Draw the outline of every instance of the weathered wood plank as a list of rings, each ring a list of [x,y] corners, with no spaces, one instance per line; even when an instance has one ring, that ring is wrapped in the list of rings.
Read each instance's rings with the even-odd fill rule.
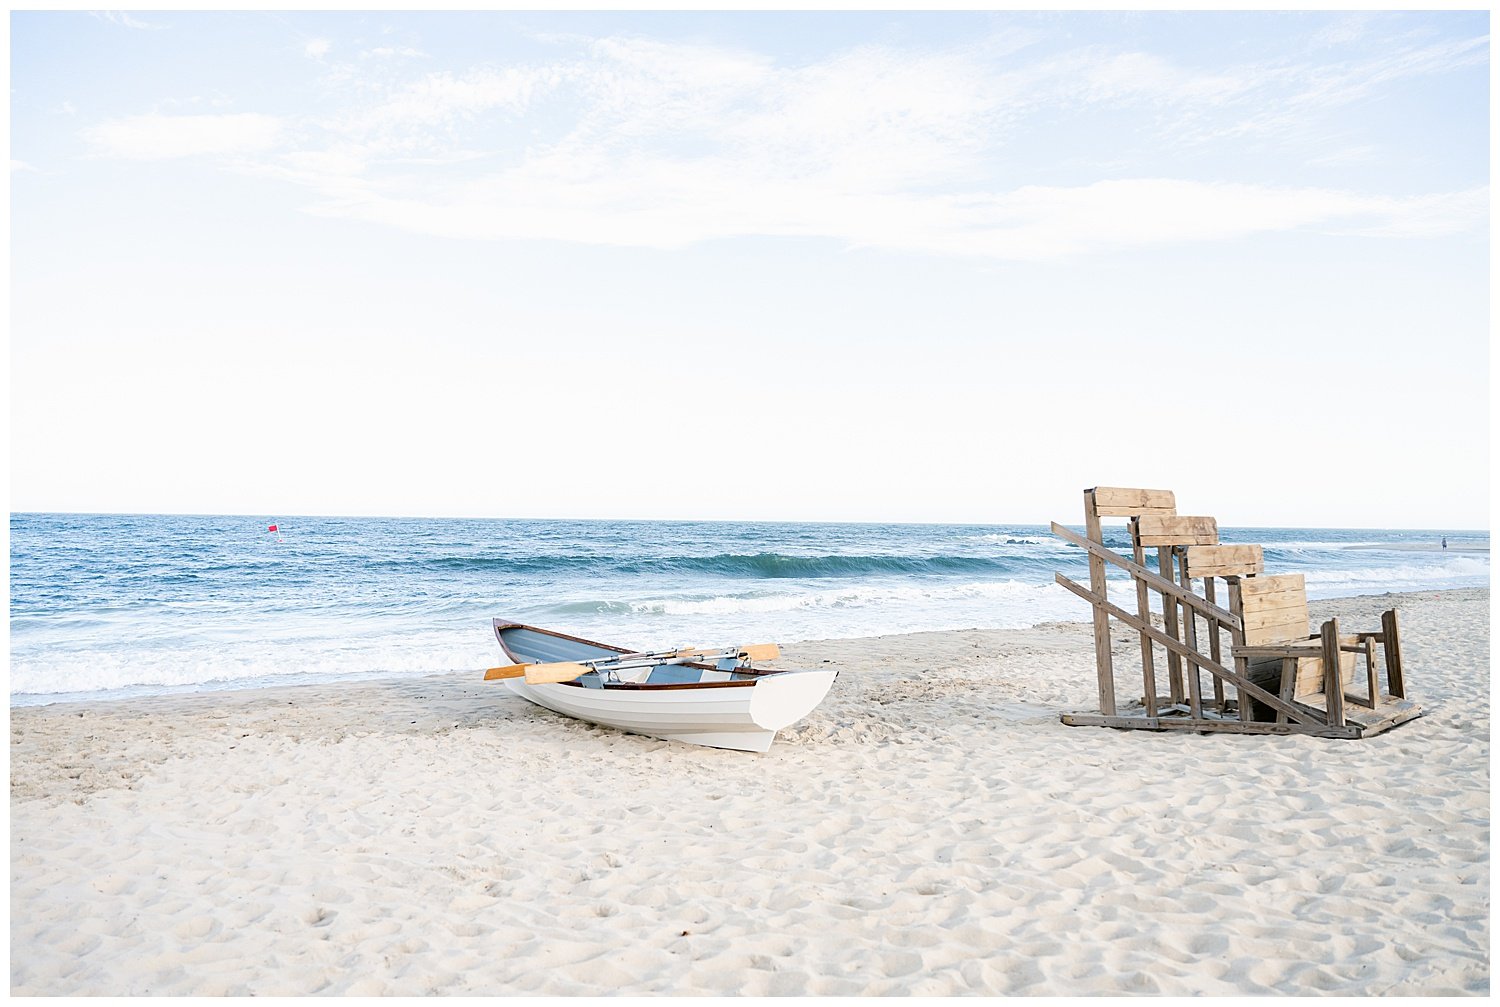
[[[1219,665],[1211,664],[1200,655],[1196,655],[1204,664],[1205,669],[1234,685],[1240,690],[1242,709],[1247,705],[1244,699],[1246,694],[1252,695],[1274,710],[1285,710],[1293,719],[1306,723],[1317,723],[1307,713],[1294,707],[1289,707],[1276,696],[1254,684],[1246,677]],[[1148,634],[1157,642],[1169,650],[1176,649],[1180,655],[1186,650],[1183,644],[1169,637],[1115,605],[1091,595],[1088,590],[1059,573],[1055,573],[1054,578],[1057,583],[1077,595],[1103,608],[1111,615],[1128,625]],[[1248,717],[1248,713],[1242,713],[1242,717]]]
[[[1401,661],[1397,616],[1396,609],[1385,611],[1382,616],[1382,641],[1386,665],[1387,680],[1391,696],[1405,699],[1404,672]]]
[[[1168,648],[1167,659],[1170,694],[1174,702],[1181,702],[1184,697],[1182,664],[1180,654],[1174,649]],[[1178,605],[1175,597],[1170,597],[1163,595],[1164,630],[1173,640],[1180,640],[1178,620]],[[1161,577],[1168,582],[1172,582],[1173,568],[1170,558],[1171,548],[1163,547],[1158,550],[1159,570]]]
[[[1352,725],[1337,730],[1320,723],[1301,724],[1297,723],[1280,724],[1267,722],[1237,722],[1233,720],[1206,719],[1196,720],[1186,717],[1160,717],[1102,716],[1095,714],[1068,712],[1060,716],[1061,723],[1071,726],[1099,726],[1123,729],[1154,730],[1178,730],[1211,733],[1227,733],[1269,735],[1306,735],[1353,740],[1371,732]],[[1419,711],[1405,718],[1418,715]]]
[[[1245,619],[1244,634],[1246,643],[1250,645],[1266,644],[1301,639],[1307,635],[1309,624],[1307,608],[1282,610],[1276,617],[1266,618],[1263,613],[1247,613]]]
[[[1293,597],[1283,594],[1267,596],[1274,602],[1270,605],[1265,605],[1258,601],[1243,603],[1242,624],[1247,630],[1253,626],[1264,626],[1293,621],[1296,616],[1307,614],[1308,605],[1304,597]]]
[[[1375,709],[1378,705],[1380,697],[1375,652],[1375,640],[1368,636],[1364,638],[1364,653],[1366,665],[1366,674],[1370,708]]]
[[[1093,614],[1093,628],[1096,656],[1096,667],[1100,707],[1102,713],[1113,714],[1116,708],[1112,663],[1112,648],[1107,615],[1101,606],[1096,604]],[[1102,543],[1102,531],[1093,490],[1084,490],[1085,526],[1091,544]],[[1101,601],[1107,599],[1107,579],[1103,558],[1090,549],[1089,565],[1091,588]]]
[[[1245,645],[1242,622],[1229,625],[1231,640],[1231,652],[1236,672],[1243,678],[1248,680],[1250,672],[1247,658],[1236,653],[1236,648]],[[1228,581],[1229,603],[1230,610],[1241,611],[1241,581],[1238,578]],[[1252,713],[1247,695],[1241,690],[1237,696],[1238,712],[1242,722],[1252,722]]]
[[[1265,592],[1244,597],[1243,607],[1246,612],[1265,612],[1306,607],[1307,597],[1305,590],[1298,588],[1289,588],[1281,591]]]
[[[1306,639],[1309,628],[1309,613],[1303,576],[1299,574],[1251,578],[1241,583],[1239,611],[1242,619],[1245,645],[1254,645]]]
[[[1298,660],[1292,657],[1284,657],[1281,662],[1281,678],[1279,694],[1281,698],[1290,702],[1296,695],[1295,688]],[[1277,723],[1287,722],[1285,713],[1277,712]]]
[[[1144,689],[1143,703],[1148,716],[1155,716],[1157,712],[1154,658],[1154,649],[1150,637],[1143,633],[1140,636]],[[1150,617],[1149,598],[1149,591],[1145,583],[1137,579],[1135,583],[1137,595],[1138,613],[1141,619],[1149,622]],[[1135,563],[1145,565],[1144,548],[1140,545],[1137,524],[1139,519],[1132,518],[1131,536]]]
[[[1100,517],[1130,517],[1148,514],[1175,514],[1175,496],[1172,491],[1113,487],[1096,487],[1085,492],[1092,495],[1093,513]]]
[[[1203,682],[1199,674],[1200,664],[1191,657],[1188,661],[1188,706],[1195,717],[1203,717]],[[1182,629],[1184,633],[1183,639],[1194,654],[1199,653],[1199,616],[1185,604],[1182,608]],[[1184,588],[1193,588],[1193,578],[1188,577],[1188,558],[1187,549],[1173,549],[1173,553],[1178,559],[1178,578]],[[1214,674],[1208,677],[1218,681]]]
[[[1210,657],[1216,663],[1222,663],[1220,631],[1218,620],[1207,618],[1210,643]],[[1216,676],[1212,676],[1216,707],[1222,712],[1226,709],[1224,683]],[[1216,603],[1214,578],[1210,576],[1204,579],[1204,596],[1210,604]],[[1187,571],[1188,563],[1186,553],[1183,558],[1185,569],[1184,580],[1191,581]]]
[[[1338,622],[1336,618],[1324,622],[1321,630],[1324,670],[1327,676],[1324,689],[1329,726],[1343,727],[1345,723],[1343,707],[1343,690],[1340,672],[1341,658],[1338,636]]]
[[[1232,654],[1237,657],[1244,657],[1248,659],[1317,656],[1321,653],[1321,637],[1312,637],[1306,640],[1294,642],[1290,641],[1277,644],[1257,645],[1233,644],[1231,648]]]
[[[1201,686],[1200,666],[1194,658],[1188,657],[1186,670],[1190,713],[1194,718],[1201,718],[1203,714]],[[1199,652],[1196,629],[1196,615],[1193,610],[1184,606],[1181,614],[1183,621],[1183,639],[1188,650],[1195,655]],[[1183,586],[1191,587],[1190,581],[1186,581]]]
[[[1190,545],[1187,550],[1189,573],[1193,578],[1239,576],[1260,573],[1264,567],[1262,545]]]
[[[1216,520],[1211,517],[1196,517],[1169,515],[1142,515],[1136,524],[1139,543],[1145,547],[1172,546],[1211,545],[1218,543],[1218,532]]]
[[[1242,597],[1248,599],[1288,591],[1301,591],[1305,593],[1305,577],[1301,574],[1283,574],[1285,575],[1262,576],[1246,579],[1241,586]]]
[[[1295,674],[1292,698],[1300,699],[1324,693],[1326,677],[1324,659],[1320,654],[1316,656],[1303,655],[1295,658]],[[1352,683],[1357,661],[1353,653],[1340,653],[1340,681],[1345,685]],[[1257,668],[1262,667],[1262,662],[1277,659],[1251,658],[1252,678]],[[1316,642],[1321,647],[1319,637]]]
[[[1215,618],[1233,629],[1241,628],[1240,618],[1230,611],[1207,602],[1191,591],[1159,576],[1144,566],[1128,560],[1102,545],[1088,540],[1056,522],[1051,522],[1051,529],[1053,534],[1098,556],[1105,561],[1125,570],[1158,592],[1176,597],[1199,611],[1206,616]]]

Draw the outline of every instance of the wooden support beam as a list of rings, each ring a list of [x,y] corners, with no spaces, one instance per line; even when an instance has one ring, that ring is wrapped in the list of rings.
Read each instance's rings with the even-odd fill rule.
[[[1343,702],[1342,668],[1340,658],[1340,649],[1338,637],[1338,622],[1336,618],[1324,623],[1321,630],[1323,667],[1325,679],[1324,687],[1326,708],[1329,726],[1341,727],[1345,725]]]
[[[1369,694],[1369,705],[1372,710],[1378,706],[1380,697],[1375,652],[1375,639],[1371,635],[1366,635],[1363,640],[1366,663],[1367,683]]]
[[[1386,665],[1387,678],[1390,695],[1403,700],[1406,696],[1404,684],[1404,670],[1402,666],[1396,610],[1392,609],[1385,612],[1382,616],[1382,641]]]
[[[1071,726],[1100,726],[1120,729],[1169,730],[1266,735],[1307,735],[1331,738],[1356,739],[1373,732],[1361,727],[1349,725],[1339,730],[1318,722],[1305,724],[1293,723],[1282,724],[1269,722],[1240,722],[1235,720],[1206,718],[1198,720],[1187,717],[1160,716],[1155,718],[1122,716],[1105,716],[1083,713],[1068,712],[1061,715],[1062,723]],[[1392,722],[1398,723],[1417,715],[1419,711]],[[1383,730],[1394,724],[1380,724],[1378,729]]]
[[[1292,719],[1302,723],[1319,724],[1310,714],[1301,709],[1283,702],[1280,698],[1257,686],[1245,677],[1222,666],[1211,663],[1201,655],[1197,655],[1209,672],[1223,678],[1240,690],[1242,708],[1247,705],[1243,699],[1247,693],[1253,695],[1274,710],[1284,710]],[[1093,596],[1088,590],[1056,572],[1054,581],[1085,600],[1089,601],[1124,623],[1150,635],[1153,640],[1169,650],[1175,650],[1181,655],[1187,650],[1182,643],[1169,637],[1117,606]]]
[[[1210,657],[1216,663],[1222,663],[1220,629],[1218,621],[1208,617],[1208,629],[1210,641]],[[1227,708],[1223,681],[1216,676],[1212,676],[1216,707],[1221,713]],[[1204,595],[1207,601],[1212,604],[1216,602],[1214,580],[1212,576],[1204,577]],[[1191,569],[1184,554],[1185,569],[1184,580],[1190,583],[1191,578],[1186,571]]]
[[[1185,698],[1181,658],[1176,651],[1169,649],[1167,655],[1170,694],[1174,703],[1180,703]],[[1164,630],[1174,639],[1180,641],[1178,621],[1178,606],[1175,598],[1163,595]],[[1160,574],[1165,581],[1176,583],[1172,580],[1173,571],[1170,559],[1171,548],[1161,547],[1158,551],[1158,563]]]
[[[1200,666],[1195,658],[1189,657],[1186,671],[1188,676],[1188,696],[1191,715],[1195,717],[1202,717],[1202,703]],[[1197,616],[1193,610],[1184,606],[1181,613],[1183,621],[1183,639],[1188,649],[1195,654],[1199,651],[1196,627]],[[1185,576],[1186,560],[1184,549],[1174,548],[1171,553],[1176,557],[1176,568],[1181,577],[1180,584],[1191,591],[1191,580]]]
[[[1248,680],[1249,674],[1248,658],[1236,653],[1236,649],[1245,643],[1242,624],[1237,623],[1229,626],[1231,641],[1231,653],[1236,671],[1242,677]],[[1235,578],[1228,581],[1229,603],[1231,610],[1241,610],[1240,579]],[[1237,699],[1239,716],[1242,722],[1250,723],[1253,719],[1247,695],[1241,690]]]
[[[1157,712],[1157,703],[1153,645],[1149,636],[1141,632],[1140,639],[1144,685],[1143,703],[1148,716],[1155,716]],[[1145,583],[1136,579],[1138,613],[1143,622],[1150,622],[1149,592]],[[1140,543],[1137,525],[1140,518],[1131,518],[1131,536],[1135,562],[1144,566],[1145,559],[1143,547]]]
[[[1114,714],[1116,707],[1112,663],[1112,648],[1107,615],[1100,604],[1096,604],[1093,613],[1093,625],[1100,710],[1105,714]],[[1094,490],[1084,490],[1085,525],[1088,541],[1102,550],[1102,530]],[[1089,569],[1091,588],[1102,604],[1107,598],[1107,579],[1103,558],[1090,549]]]
[[[1215,618],[1234,631],[1242,628],[1241,620],[1232,612],[1205,601],[1194,593],[1179,586],[1175,582],[1163,578],[1142,565],[1126,559],[1101,544],[1086,539],[1054,521],[1051,525],[1051,531],[1060,538],[1087,550],[1090,554],[1125,570],[1160,593],[1173,596],[1206,616]]]
[[[1235,655],[1250,658],[1319,657],[1322,652],[1321,636],[1313,636],[1301,641],[1287,641],[1277,644],[1237,645],[1231,648]]]
[[[1279,694],[1283,700],[1290,702],[1294,697],[1294,693],[1298,660],[1292,657],[1283,657],[1281,671],[1280,690]],[[1285,713],[1277,712],[1277,723],[1287,722]]]

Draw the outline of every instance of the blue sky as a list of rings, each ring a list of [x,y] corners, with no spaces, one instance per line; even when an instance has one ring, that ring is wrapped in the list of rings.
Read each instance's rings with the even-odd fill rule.
[[[1073,517],[1079,489],[1094,484],[1163,486],[1228,524],[1488,526],[1488,14],[223,14],[12,15],[12,508],[26,510],[999,521]],[[1348,479],[1317,476],[1331,456]]]

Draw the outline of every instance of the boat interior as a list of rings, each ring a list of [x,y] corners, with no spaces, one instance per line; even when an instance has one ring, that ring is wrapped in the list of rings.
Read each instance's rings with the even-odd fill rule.
[[[755,670],[729,657],[714,664],[686,663],[660,664],[590,673],[565,684],[587,688],[602,688],[606,686],[660,686],[713,685],[749,682],[772,672]],[[622,649],[522,625],[495,620],[495,629],[503,649],[517,663],[579,662],[619,656],[629,652]]]

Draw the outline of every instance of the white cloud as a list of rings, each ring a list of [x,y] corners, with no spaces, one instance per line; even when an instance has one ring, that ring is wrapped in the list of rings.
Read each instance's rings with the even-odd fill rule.
[[[798,65],[727,47],[623,37],[567,41],[579,55],[549,63],[479,67],[404,76],[392,60],[367,76],[339,77],[335,112],[296,121],[297,149],[277,145],[294,132],[273,116],[139,116],[100,125],[86,134],[100,152],[136,159],[207,154],[262,155],[236,166],[280,177],[316,194],[309,212],[369,220],[419,232],[479,239],[546,239],[662,248],[737,236],[811,236],[862,246],[1012,259],[1038,259],[1147,244],[1220,240],[1269,231],[1301,229],[1403,236],[1450,233],[1473,226],[1487,215],[1487,189],[1398,199],[1292,185],[1183,178],[1139,167],[1112,151],[1113,167],[1070,185],[1025,183],[1059,174],[1029,152],[1062,115],[1131,112],[1145,149],[1192,143],[1316,122],[1318,113],[1402,77],[1471,65],[1483,55],[1482,40],[1464,39],[1402,47],[1357,61],[1195,70],[1146,52],[1083,47],[1025,62],[1019,41],[918,51],[868,44]],[[1360,146],[1346,143],[1346,160],[1363,155]]]
[[[331,49],[331,41],[321,38],[315,38],[307,41],[303,48],[304,54],[311,59],[320,59],[326,55]]]
[[[1310,158],[1306,161],[1310,165],[1321,167],[1341,167],[1375,162],[1379,155],[1379,148],[1371,144],[1353,146],[1337,148],[1327,153]]]
[[[381,46],[362,51],[361,56],[381,59],[404,58],[426,58],[430,54],[414,48],[402,46]]]
[[[446,71],[428,74],[390,91],[378,100],[352,108],[344,114],[319,122],[340,143],[356,143],[376,153],[392,155],[436,155],[453,148],[456,128],[490,112],[513,113],[523,111],[536,96],[556,86],[561,76],[557,68],[509,68],[499,70],[484,68],[457,75]]]
[[[276,117],[254,113],[170,116],[152,113],[108,121],[85,130],[82,135],[100,154],[131,160],[149,160],[201,155],[244,154],[266,151],[275,145],[282,132],[282,124]]]
[[[139,30],[153,30],[158,29],[162,26],[143,21],[125,12],[108,12],[91,12],[95,17],[123,27]]]
[[[419,232],[469,239],[545,239],[613,245],[677,248],[704,241],[745,236],[818,236],[856,246],[1005,260],[1042,260],[1157,244],[1225,240],[1261,233],[1306,229],[1334,233],[1416,237],[1454,233],[1480,224],[1487,214],[1487,189],[1399,199],[1332,190],[1199,182],[1172,178],[1108,180],[1074,187],[1028,186],[1006,192],[940,196],[858,193],[806,181],[707,176],[691,167],[667,164],[637,164],[606,179],[553,164],[462,186],[435,200],[417,192],[384,189],[361,182],[329,187],[312,212],[367,220]]]

